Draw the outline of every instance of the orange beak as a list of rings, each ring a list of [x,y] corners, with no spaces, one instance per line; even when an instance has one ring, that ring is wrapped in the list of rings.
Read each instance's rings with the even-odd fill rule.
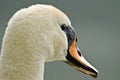
[[[76,44],[76,38],[74,38],[73,42],[72,42],[70,47],[69,48],[68,53],[66,57],[68,61],[66,63],[70,64],[72,66],[76,69],[86,74],[90,75],[95,78],[97,77],[98,73],[97,69],[95,68],[90,64],[88,62],[82,55]]]

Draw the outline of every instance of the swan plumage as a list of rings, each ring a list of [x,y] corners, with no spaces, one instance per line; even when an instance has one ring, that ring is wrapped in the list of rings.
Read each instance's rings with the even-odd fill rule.
[[[64,29],[63,31],[60,26],[64,24],[68,27],[69,26],[71,30],[75,31],[74,30],[68,17],[63,12],[51,5],[37,4],[38,5],[33,5],[27,8],[24,8],[16,12],[13,16],[8,23],[3,40],[1,52],[0,61],[0,80],[43,80],[44,70],[44,62],[54,61],[57,60],[61,60],[67,62],[66,56],[68,52],[67,52],[69,47],[68,38],[65,33],[66,33]],[[92,76],[96,74],[97,71],[94,67],[94,71],[92,72]],[[86,72],[86,74],[91,74],[88,72]]]

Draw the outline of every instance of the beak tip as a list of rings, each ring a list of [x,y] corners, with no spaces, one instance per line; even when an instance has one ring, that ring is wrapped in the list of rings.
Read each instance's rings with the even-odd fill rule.
[[[99,74],[99,72],[97,72],[93,75],[89,75],[92,76],[93,78],[97,78],[97,77]]]
[[[95,75],[91,75],[93,78],[97,78],[98,75],[97,74]]]

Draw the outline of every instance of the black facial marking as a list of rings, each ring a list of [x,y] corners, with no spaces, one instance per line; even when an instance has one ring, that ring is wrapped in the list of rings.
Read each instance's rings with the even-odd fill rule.
[[[63,24],[62,23],[61,28],[66,34],[68,42],[68,48],[69,48],[73,41],[76,36],[75,32],[74,31],[70,26],[65,26],[67,25]]]
[[[97,74],[97,72],[88,66],[86,66],[82,64],[74,58],[69,54],[69,52],[70,54],[69,49],[74,39],[76,38],[76,43],[77,41],[77,37],[74,31],[70,26],[65,26],[67,25],[63,24],[62,23],[61,28],[65,33],[67,37],[68,43],[68,48],[67,53],[68,53],[66,57],[66,58],[70,63],[76,65],[74,66],[80,67],[86,70],[94,73]],[[77,51],[78,55],[81,56],[82,56],[82,55],[78,49]],[[77,48],[77,45],[76,46]],[[66,61],[66,63],[67,63],[67,62]],[[68,64],[69,64],[69,63],[68,62]],[[95,77],[96,77],[96,76],[95,75]]]
[[[76,37],[76,41],[77,43],[77,38],[75,33],[73,29],[69,26],[67,26],[64,24],[60,26],[62,27],[61,28],[66,34],[68,42],[68,48],[67,53],[68,53],[66,57],[71,63],[86,70],[96,73],[96,71],[95,71],[89,67],[82,64],[72,57],[69,53],[69,49],[75,37]],[[79,50],[78,49],[78,53],[81,57],[81,54]]]

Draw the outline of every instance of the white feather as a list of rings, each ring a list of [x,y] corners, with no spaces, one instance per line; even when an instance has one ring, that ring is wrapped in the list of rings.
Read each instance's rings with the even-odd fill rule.
[[[62,24],[71,25],[71,23],[68,18],[64,13],[52,6],[51,5],[37,4],[38,5],[34,5],[27,8],[22,9],[16,12],[9,22],[4,36],[2,46],[0,60],[0,80],[43,80],[44,70],[44,62],[47,61],[61,60],[65,60],[65,56],[67,49],[67,44],[68,46],[67,39],[67,38],[64,32],[60,29],[60,25]]]

